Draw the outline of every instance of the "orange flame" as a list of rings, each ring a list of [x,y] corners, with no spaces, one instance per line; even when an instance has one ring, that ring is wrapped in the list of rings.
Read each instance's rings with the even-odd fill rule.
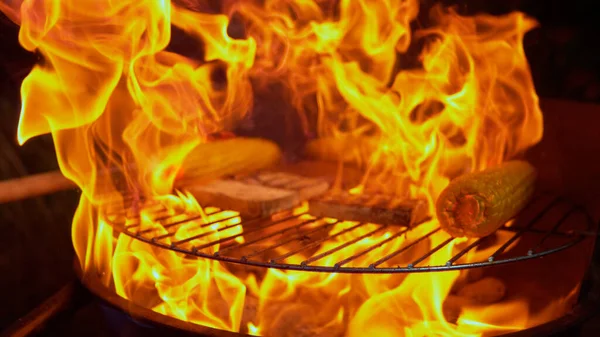
[[[187,258],[171,250],[157,248],[120,233],[104,205],[126,204],[134,209],[141,204],[140,195],[163,206],[168,214],[197,214],[197,220],[172,232],[143,209],[138,218],[140,230],[154,230],[172,240],[201,234],[195,243],[243,232],[237,212],[219,213],[218,219],[186,193],[172,193],[177,171],[192,148],[208,140],[210,133],[232,129],[250,110],[254,91],[273,83],[283,84],[307,132],[314,131],[322,138],[344,140],[347,153],[356,153],[367,166],[364,183],[391,186],[394,194],[433,201],[451,178],[464,172],[484,169],[516,155],[542,139],[542,116],[522,45],[524,35],[537,24],[519,12],[499,17],[480,15],[468,18],[437,5],[430,11],[428,28],[414,31],[411,26],[420,13],[418,0],[348,0],[226,1],[221,8],[226,15],[194,12],[164,0],[23,0],[1,4],[0,9],[21,25],[19,40],[27,50],[40,52],[42,58],[22,84],[22,108],[18,134],[19,144],[40,134],[53,133],[61,171],[84,190],[71,231],[76,252],[85,273],[95,273],[121,296],[160,313],[186,321],[225,330],[272,335],[360,335],[364,334],[420,336],[433,335],[477,336],[487,332],[521,329],[529,324],[526,318],[519,321],[497,319],[507,312],[494,307],[483,315],[467,309],[451,322],[442,308],[460,272],[401,275],[364,275],[320,274],[267,270],[264,275],[238,274],[216,261]],[[201,57],[188,57],[169,48],[174,26],[202,48]],[[246,38],[234,39],[227,34],[232,15],[241,16]],[[402,237],[352,263],[396,250],[410,238]],[[414,247],[413,256],[447,239],[441,231]],[[446,261],[456,250],[451,244],[423,262]],[[368,224],[339,236],[337,240],[359,237],[375,228]],[[356,251],[391,235],[385,232],[356,242]],[[352,227],[352,222],[332,222],[331,234]],[[422,235],[437,227],[434,219],[414,229]],[[315,254],[332,249],[338,240],[325,241]],[[333,253],[318,263],[335,263],[342,255]],[[508,303],[511,310],[526,311],[520,303]],[[253,317],[247,319],[252,299],[256,300]],[[306,256],[294,256],[290,258],[299,264]],[[357,186],[352,193],[362,193],[364,186]],[[123,193],[133,191],[133,200]]]

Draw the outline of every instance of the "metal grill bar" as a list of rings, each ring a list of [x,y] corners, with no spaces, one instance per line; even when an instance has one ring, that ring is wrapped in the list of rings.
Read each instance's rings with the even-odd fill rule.
[[[289,220],[299,217],[304,214],[299,214],[297,215],[293,215],[287,218],[281,219],[276,221],[268,222],[256,228],[249,230],[245,231],[245,232],[224,238],[220,239],[216,241],[199,246],[193,247],[193,251],[198,251],[198,250],[213,246],[242,236],[246,234],[254,233],[266,228],[271,227]],[[193,237],[180,241],[176,243],[178,244],[190,241],[194,239]]]
[[[486,238],[475,239],[457,252],[453,251],[443,265],[421,265],[435,254],[446,254],[444,248],[455,240],[437,227],[426,230],[396,226],[377,225],[364,231],[352,232],[371,224],[316,218],[304,219],[305,213],[294,214],[290,211],[281,212],[271,217],[245,219],[237,214],[229,215],[226,210],[215,209],[205,215],[211,215],[210,221],[203,223],[203,217],[198,214],[179,213],[154,219],[155,223],[170,231],[157,233],[155,228],[136,231],[140,224],[133,227],[115,227],[124,233],[149,244],[187,254],[194,257],[259,267],[322,272],[363,273],[398,273],[439,271],[483,267],[525,260],[551,254],[570,247],[590,236],[596,236],[591,218],[585,209],[569,203],[561,198],[539,198],[543,203],[533,203],[536,207],[529,207],[522,215],[530,220],[522,226],[501,227],[498,231],[515,234],[495,237],[500,240],[497,250],[488,258],[483,257],[481,261],[458,262],[470,252],[486,242]],[[170,243],[164,239],[175,235],[181,227],[176,227],[193,221],[199,221],[193,228],[206,228],[225,221],[232,221],[239,217],[240,221],[236,221],[196,235],[185,235],[177,241]],[[413,248],[418,255],[408,265],[386,267],[381,265]],[[513,245],[524,233],[534,237],[530,248]],[[239,234],[212,237],[211,234],[222,233],[239,225],[243,229]],[[415,236],[409,241],[403,241],[398,245],[390,245],[393,241],[411,233]],[[365,256],[370,256],[360,267],[349,263]],[[337,262],[330,265],[333,261],[315,263],[335,254]],[[196,245],[182,245],[201,238],[206,241]],[[567,222],[580,212],[586,216],[576,221]],[[208,253],[203,250],[220,244],[218,251]],[[299,256],[298,263],[285,262],[291,256]],[[440,243],[434,246],[423,243],[430,238]],[[564,207],[564,213],[549,212],[557,207]],[[357,244],[366,239],[372,240],[362,246]],[[328,248],[319,252],[319,248],[326,244]],[[379,256],[367,255],[379,250]],[[546,222],[544,226],[537,226],[542,221]],[[134,215],[127,220],[136,220]],[[510,250],[510,257],[504,253]],[[245,241],[237,241],[240,236]]]
[[[324,222],[324,224],[306,233],[302,234],[295,235],[288,239],[276,244],[260,250],[248,255],[243,256],[242,259],[245,260],[258,255],[267,251],[277,248],[294,241],[301,239],[302,237],[306,237],[311,234],[327,229],[333,226],[336,223],[330,223]],[[315,220],[312,221],[315,222]]]
[[[345,243],[340,245],[320,254],[319,254],[301,262],[301,265],[305,266],[312,262],[322,259],[324,257],[341,250],[342,249],[354,244],[361,240],[371,236],[376,233],[388,227],[384,225],[377,228],[367,233],[357,237]]]
[[[408,232],[408,228],[405,229],[396,233],[392,235],[386,239],[360,252],[338,262],[333,266],[336,268],[338,268],[357,258],[366,254],[378,248],[380,248],[385,244],[391,241]]]
[[[172,243],[173,246],[176,246],[182,243],[188,242],[192,240],[207,237],[207,236],[233,228],[239,226],[239,222],[234,224],[230,225],[211,231],[205,232],[183,240],[177,241]],[[160,236],[154,239],[154,241],[158,241],[159,240],[176,234],[176,232],[172,232],[174,233],[169,233],[165,235]],[[220,221],[216,221],[213,223],[216,223],[225,220],[221,220]],[[200,227],[204,227],[206,226],[202,226]]]
[[[236,214],[231,216],[215,220],[201,225],[197,228],[204,228],[209,227],[216,224],[220,222],[228,221],[240,217]],[[174,231],[159,236],[154,238],[156,242],[156,240],[161,240],[174,235],[178,232]],[[181,221],[175,224],[171,224],[164,227],[168,228],[185,223],[189,222],[194,220],[189,220],[187,221]],[[199,234],[198,236],[185,239],[189,241],[198,238],[205,236],[203,234]],[[215,231],[221,231],[229,228],[221,228]],[[152,229],[149,231],[153,231],[156,229]],[[181,242],[183,240],[175,242]],[[183,241],[186,242],[188,241]]]
[[[571,209],[564,214],[556,224],[552,227],[550,231],[545,234],[533,248],[529,249],[527,253],[528,255],[532,255],[553,233],[557,231],[559,227],[563,224],[565,220],[569,218],[570,215],[580,210],[578,207],[576,208]]]
[[[169,224],[160,223],[162,221],[174,218],[173,214],[166,214],[166,215],[151,219],[150,221],[155,222],[159,222],[162,226],[163,228],[167,228],[183,223],[203,218],[201,215],[192,216],[191,218],[186,218],[180,222],[182,223],[176,222]],[[206,216],[211,216],[218,213],[226,211],[218,209],[213,210],[215,211],[205,213]],[[142,224],[139,222],[125,226],[126,229],[129,229],[138,227]],[[154,229],[143,230],[138,232],[138,234],[143,234],[149,232],[154,231]],[[167,208],[160,211],[163,212],[168,212]],[[133,219],[140,219],[139,214]],[[184,215],[183,213],[178,215]]]
[[[167,224],[161,224],[163,228],[167,229],[176,226],[198,220],[202,220],[204,217],[204,215],[196,215],[188,218],[171,223]],[[224,218],[219,220],[210,222],[205,225],[200,226],[202,227],[206,227],[221,221],[224,221],[240,216],[236,214],[231,216],[227,219]],[[138,231],[138,234],[145,234],[151,232],[153,232],[157,229],[153,228],[144,230]],[[204,214],[207,216],[213,216],[220,213],[226,213],[226,210],[219,210],[214,213],[210,214]]]
[[[273,259],[271,259],[270,263],[276,263],[294,255],[308,248],[316,247],[317,245],[326,241],[329,239],[334,238],[351,231],[355,229],[364,225],[365,224],[359,223],[351,227],[343,230],[329,237],[319,239],[308,244],[307,245],[291,251],[285,254]],[[336,224],[340,221],[336,220]]]
[[[373,263],[368,267],[373,268],[374,268],[388,260],[402,253],[411,248],[420,242],[424,240],[440,230],[440,228],[438,227],[427,234],[411,242],[409,245],[405,246],[398,250],[380,259]]]
[[[477,239],[458,253],[456,254],[450,259],[446,262],[446,266],[449,266],[453,264],[472,249],[478,246],[485,238],[486,237]]]
[[[418,264],[435,253],[455,239],[451,237],[439,244],[435,247],[419,258],[408,265],[408,268],[413,268]]]
[[[246,242],[242,244],[235,246],[229,247],[222,249],[215,253],[215,255],[219,255],[224,253],[233,249],[238,249],[242,247],[245,247],[258,242],[263,241],[291,230],[297,229],[307,225],[315,222],[315,219],[309,219],[299,223],[299,224],[276,231],[268,235],[252,240]]]
[[[488,261],[492,262],[501,254],[513,243],[520,237],[529,229],[533,227],[542,217],[558,203],[560,202],[560,198],[556,198],[546,207],[531,220],[526,227],[519,230],[507,241],[491,255],[488,259]]]

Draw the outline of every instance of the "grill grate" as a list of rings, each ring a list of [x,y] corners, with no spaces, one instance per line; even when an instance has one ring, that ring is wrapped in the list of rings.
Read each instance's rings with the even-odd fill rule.
[[[145,203],[143,216],[130,212],[105,212],[105,218],[118,230],[134,238],[155,246],[196,257],[259,267],[321,272],[356,273],[400,273],[454,270],[489,266],[537,258],[571,247],[590,235],[593,224],[590,215],[582,208],[560,197],[544,194],[539,196],[515,219],[506,224],[492,236],[476,239],[456,239],[449,236],[432,221],[426,221],[418,226],[410,228],[400,226],[371,224],[312,217],[300,208],[283,212],[264,218],[243,219],[234,212],[215,208],[206,208],[204,217],[197,213],[171,213],[159,202]],[[152,220],[141,221],[141,217]]]

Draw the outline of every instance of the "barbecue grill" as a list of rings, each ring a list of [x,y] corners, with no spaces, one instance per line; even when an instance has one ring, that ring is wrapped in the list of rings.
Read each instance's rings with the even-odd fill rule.
[[[200,214],[187,213],[177,214],[166,214],[160,201],[143,200],[137,209],[144,209],[143,213],[162,225],[168,232],[157,233],[140,227],[139,212],[131,212],[131,199],[120,205],[110,205],[103,210],[103,216],[114,229],[148,244],[184,254],[188,257],[221,261],[227,265],[294,270],[308,272],[361,273],[377,274],[427,272],[525,264],[530,262],[537,266],[545,258],[552,258],[566,252],[576,250],[595,239],[595,226],[587,209],[569,197],[580,193],[571,191],[566,197],[550,193],[540,193],[518,217],[501,228],[496,236],[464,242],[448,237],[432,249],[417,256],[411,256],[411,261],[404,265],[389,266],[389,260],[407,253],[411,247],[433,235],[443,234],[438,228],[432,228],[424,234],[418,232],[418,227],[410,228],[399,226],[350,223],[340,231],[349,231],[370,227],[362,236],[348,241],[340,240],[346,236],[333,233],[323,237],[336,223],[324,219],[307,217],[304,211],[284,211],[267,218],[246,218],[212,206],[205,215],[211,220],[202,222]],[[151,325],[156,332],[170,333],[174,329],[181,332],[213,336],[232,336],[236,334],[195,325],[162,315],[120,297],[103,285],[98,277],[80,275],[84,286],[113,309],[106,309],[112,316],[123,315],[121,320],[134,327],[145,329]],[[9,336],[37,329],[49,322],[72,319],[69,313],[80,307],[82,301],[88,303],[93,297],[81,295],[88,292],[74,282],[7,330]],[[559,334],[578,324],[598,311],[598,267],[593,264],[582,282],[578,303],[573,310],[558,320],[513,334],[514,336]],[[180,226],[193,224],[207,228],[219,223],[226,223],[237,218],[230,224],[243,227],[246,238],[244,243],[235,240],[237,235],[223,235],[215,240],[207,240],[212,236],[179,238],[167,244],[165,239]],[[275,251],[278,245],[284,246],[293,242],[297,247],[288,253],[302,254],[307,258],[297,263],[288,263],[285,256],[262,254]],[[435,265],[426,265],[426,259],[450,244],[460,247],[448,261]],[[342,253],[363,240],[367,241],[378,236],[380,241],[370,241],[369,245],[330,264],[322,264],[326,257]],[[495,251],[486,256],[478,255],[478,260],[466,260],[470,252],[490,244],[489,240],[504,240],[494,243]],[[333,248],[318,255],[305,255],[311,248],[328,240],[337,240]],[[396,239],[404,239],[404,245],[384,256],[376,252]],[[559,181],[542,170],[541,185],[565,189],[555,184]],[[598,261],[598,252],[594,258],[586,253],[578,259]],[[202,245],[194,246],[189,243],[196,239],[203,239]],[[218,228],[215,232],[222,233],[227,231],[228,225]],[[549,147],[556,138],[548,138]],[[368,256],[378,257],[369,261],[364,258]],[[220,249],[211,251],[218,244]],[[555,115],[548,113],[549,120]],[[554,101],[552,106],[561,106]]]
[[[503,226],[499,231],[506,233],[504,241],[494,243],[495,251],[488,256],[477,261],[461,262],[462,258],[470,251],[486,244],[491,237],[469,240],[452,258],[442,265],[421,265],[423,261],[456,239],[450,237],[406,265],[389,267],[380,267],[388,260],[405,252],[441,229],[435,228],[423,235],[412,235],[416,229],[390,225],[377,225],[365,234],[348,241],[342,241],[326,252],[310,256],[298,264],[285,263],[286,259],[367,224],[352,222],[344,229],[326,236],[314,236],[320,232],[327,232],[340,221],[320,218],[303,219],[307,213],[287,211],[263,218],[242,219],[233,225],[224,226],[213,232],[224,231],[240,224],[245,228],[244,235],[253,238],[241,243],[235,240],[240,234],[232,235],[187,248],[182,248],[183,244],[210,235],[206,233],[182,238],[167,244],[163,240],[172,237],[176,228],[203,218],[198,214],[162,214],[167,210],[157,201],[141,201],[146,214],[170,232],[156,236],[153,229],[140,229],[140,218],[125,210],[107,213],[105,217],[112,219],[114,228],[136,239],[161,248],[183,253],[191,257],[209,259],[254,267],[272,268],[313,272],[358,273],[393,273],[436,272],[461,269],[480,268],[541,258],[576,245],[587,238],[596,236],[593,220],[585,208],[562,197],[549,193],[541,193],[513,220]],[[82,279],[88,290],[105,300],[106,309],[114,315],[126,311],[132,318],[129,324],[157,328],[186,335],[192,333],[207,336],[226,337],[244,335],[186,323],[155,312],[125,300],[101,284],[98,277],[89,276]],[[578,305],[569,313],[559,319],[526,330],[504,334],[511,337],[532,336],[571,336],[571,328],[597,311],[598,281],[591,274],[583,281]],[[319,265],[320,260],[335,252],[340,252],[361,240],[366,239],[383,231],[390,232],[389,236],[331,265]],[[386,244],[403,236],[411,238],[396,251],[364,264],[351,263],[362,256],[376,251]],[[197,226],[208,227],[240,216],[214,207],[205,216],[210,217],[211,221],[199,222]],[[263,253],[291,242],[301,243],[299,247],[284,255],[262,260]],[[519,238],[528,244],[514,247],[510,246]],[[220,244],[220,249],[210,254],[205,250]],[[270,239],[274,243],[264,246],[259,243]],[[303,228],[316,223],[321,224],[309,229]]]

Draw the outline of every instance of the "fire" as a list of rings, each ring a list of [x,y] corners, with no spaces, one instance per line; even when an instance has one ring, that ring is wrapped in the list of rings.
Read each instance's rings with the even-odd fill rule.
[[[185,156],[200,144],[211,141],[211,134],[233,129],[251,110],[254,92],[275,84],[283,86],[307,134],[317,133],[321,139],[338,141],[346,159],[363,162],[366,172],[363,183],[350,191],[357,194],[375,186],[400,196],[427,199],[430,205],[452,177],[497,164],[527,149],[542,138],[542,117],[523,47],[523,36],[537,24],[520,12],[497,17],[485,15],[466,17],[438,5],[424,12],[417,0],[352,0],[224,1],[218,15],[189,9],[210,7],[204,1],[130,0],[25,0],[0,3],[0,9],[21,25],[19,40],[25,49],[40,53],[40,60],[23,83],[19,143],[48,132],[53,134],[61,171],[84,191],[73,222],[72,236],[77,256],[86,275],[98,275],[104,284],[126,299],[162,314],[209,327],[258,335],[337,335],[476,336],[520,329],[530,325],[525,305],[513,301],[481,311],[470,307],[449,318],[444,306],[461,272],[372,275],[324,274],[267,269],[260,277],[252,273],[237,274],[218,261],[186,257],[172,250],[158,248],[120,233],[117,227],[132,225],[164,235],[166,244],[194,235],[193,245],[244,232],[238,214],[199,206],[190,194],[173,190]],[[360,238],[351,248],[356,252],[392,234],[382,231],[373,236],[363,236],[378,228],[370,223],[350,230],[356,223],[330,219],[330,233],[342,233],[318,247],[314,257],[333,248],[344,238]],[[165,209],[162,215],[194,215],[196,220],[172,230],[144,205],[148,201]],[[357,265],[397,250],[411,238],[403,236],[349,263]],[[407,253],[413,257],[449,238],[437,231]],[[444,263],[458,249],[449,244],[421,263]],[[313,261],[317,265],[331,265],[350,255],[346,250]],[[172,42],[175,31],[186,35],[194,45],[182,50]],[[243,36],[230,37],[233,16],[239,17],[244,27]],[[434,219],[414,229],[424,235],[438,226]],[[410,257],[400,257],[384,265],[410,263]],[[426,28],[413,30],[416,19],[427,21]],[[118,211],[124,206],[138,216],[126,217]],[[298,264],[308,256],[293,255],[289,260]],[[244,243],[243,234],[235,239]]]

